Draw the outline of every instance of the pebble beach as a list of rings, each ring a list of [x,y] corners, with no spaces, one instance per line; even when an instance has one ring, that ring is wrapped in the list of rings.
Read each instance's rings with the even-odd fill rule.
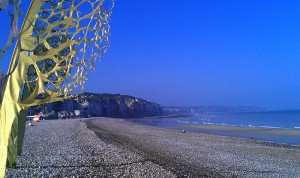
[[[30,127],[27,123],[22,155],[17,158],[17,167],[7,169],[5,177],[300,177],[300,147],[296,145],[290,145],[267,142],[206,134],[188,132],[184,133],[178,130],[165,129],[135,124],[122,119],[100,118],[90,119],[54,120],[41,121]]]

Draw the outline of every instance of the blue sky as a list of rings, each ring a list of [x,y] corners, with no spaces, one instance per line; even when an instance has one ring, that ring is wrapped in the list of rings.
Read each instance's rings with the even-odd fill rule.
[[[111,47],[106,55],[97,66],[97,71],[90,75],[86,87],[87,91],[103,93],[119,93],[139,97],[165,105],[182,106],[213,105],[227,105],[232,106],[243,105],[260,106],[270,109],[300,109],[300,1],[266,0],[213,0],[191,0],[187,1],[177,0],[116,0],[111,23]],[[5,66],[9,55],[3,60],[3,68]],[[23,4],[25,14],[28,4]],[[5,29],[0,36],[2,40],[5,33]],[[0,24],[9,23],[8,19]],[[0,12],[1,17],[6,15]],[[1,47],[4,42],[0,42]]]

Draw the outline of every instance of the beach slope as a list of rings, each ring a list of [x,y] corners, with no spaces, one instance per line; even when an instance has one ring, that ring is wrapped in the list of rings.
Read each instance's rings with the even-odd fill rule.
[[[120,147],[129,148],[136,151],[146,159],[156,163],[171,171],[178,176],[213,177],[300,177],[300,151],[299,147],[291,145],[264,142],[260,141],[197,133],[183,133],[177,130],[165,129],[139,125],[122,120],[112,119],[103,119],[94,119],[86,121],[89,128],[96,132],[101,139],[112,142]]]
[[[120,177],[236,177],[300,177],[300,149],[296,146],[263,142],[259,141],[197,133],[183,133],[177,130],[165,129],[139,125],[122,119],[100,118],[80,120],[56,120],[42,121],[34,126],[27,126],[25,136],[24,146],[22,155],[18,157],[16,169],[7,169],[6,177]]]

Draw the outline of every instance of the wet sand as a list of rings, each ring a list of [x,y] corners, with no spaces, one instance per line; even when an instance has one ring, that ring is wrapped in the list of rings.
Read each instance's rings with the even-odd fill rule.
[[[185,125],[186,128],[194,128],[207,129],[224,130],[238,131],[247,132],[257,132],[271,134],[285,135],[300,136],[300,130],[298,129],[296,130],[295,128],[294,130],[290,129],[291,130],[285,129],[276,129],[268,128],[250,127],[245,127],[229,126],[225,126],[207,125]]]

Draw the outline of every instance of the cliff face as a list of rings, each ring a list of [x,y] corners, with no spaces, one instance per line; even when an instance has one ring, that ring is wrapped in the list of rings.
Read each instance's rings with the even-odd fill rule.
[[[50,117],[62,117],[62,115],[75,115],[75,110],[80,111],[80,117],[119,117],[123,118],[134,117],[155,116],[162,115],[163,113],[161,106],[158,104],[146,101],[142,99],[133,97],[132,96],[113,94],[103,94],[85,93],[78,96],[78,101],[73,100],[69,100],[60,102],[51,103],[47,104],[47,111],[44,113],[50,113]]]

